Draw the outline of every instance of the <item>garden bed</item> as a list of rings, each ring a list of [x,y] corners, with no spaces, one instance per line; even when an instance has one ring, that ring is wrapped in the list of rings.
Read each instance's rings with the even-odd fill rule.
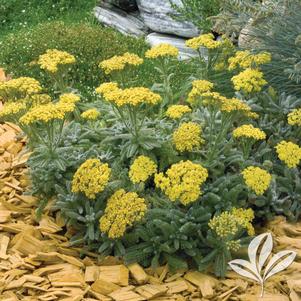
[[[67,239],[72,235],[72,228],[67,229],[65,224],[58,211],[53,213],[50,205],[44,209],[41,219],[37,221],[36,212],[38,199],[29,195],[27,190],[28,182],[26,162],[28,155],[23,148],[25,140],[17,137],[21,129],[10,123],[6,123],[0,126],[0,146],[1,150],[0,165],[1,198],[0,203],[0,275],[1,279],[0,288],[1,293],[0,300],[11,301],[19,300],[26,301],[32,301],[39,300],[43,301],[58,300],[72,301],[81,300],[91,301],[98,300],[134,301],[145,300],[163,301],[206,300],[240,300],[244,301],[259,300],[268,300],[279,301],[286,300],[299,301],[301,290],[301,246],[300,242],[301,234],[301,223],[290,224],[286,222],[284,218],[278,217],[265,228],[260,227],[260,231],[272,231],[275,244],[274,252],[289,248],[297,252],[298,258],[286,271],[274,277],[266,283],[266,292],[264,298],[259,298],[260,287],[255,283],[239,276],[233,272],[228,272],[224,279],[217,279],[210,272],[206,274],[191,270],[180,270],[171,274],[166,265],[153,269],[149,268],[143,269],[139,264],[124,265],[122,261],[114,256],[102,257],[98,254],[90,252],[85,253],[81,247],[71,247]]]

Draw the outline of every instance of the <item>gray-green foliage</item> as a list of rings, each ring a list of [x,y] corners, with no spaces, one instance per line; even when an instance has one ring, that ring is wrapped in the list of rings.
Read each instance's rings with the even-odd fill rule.
[[[175,4],[170,0],[172,7],[180,14],[176,18],[180,20],[189,21],[191,22],[201,30],[205,32],[210,30],[212,26],[212,22],[207,18],[215,15],[219,12],[220,4],[223,1],[217,0],[182,0],[183,5],[179,6]]]

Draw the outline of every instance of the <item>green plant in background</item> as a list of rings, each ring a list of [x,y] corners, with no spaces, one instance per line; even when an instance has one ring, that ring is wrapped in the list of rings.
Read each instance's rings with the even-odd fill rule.
[[[179,63],[175,58],[177,51],[174,47],[166,45],[157,46],[141,55],[126,52],[121,55],[112,54],[96,64],[97,72],[103,72],[108,80],[96,88],[97,100],[94,96],[89,102],[80,101],[79,91],[71,89],[69,79],[72,74],[71,69],[67,77],[62,76],[64,91],[66,87],[74,93],[61,93],[47,103],[27,101],[42,94],[42,87],[36,80],[23,77],[0,83],[0,94],[5,102],[3,110],[0,114],[1,120],[13,121],[20,125],[28,135],[32,154],[28,163],[31,171],[33,193],[42,199],[40,214],[47,200],[55,198],[55,203],[51,210],[60,210],[67,223],[76,233],[71,239],[72,244],[81,244],[83,250],[96,250],[104,255],[113,254],[124,257],[127,262],[138,261],[145,265],[156,266],[167,262],[172,269],[187,268],[193,263],[200,271],[212,266],[219,277],[225,275],[227,263],[254,233],[253,220],[264,221],[280,213],[292,220],[297,219],[301,211],[300,203],[301,193],[299,165],[301,161],[300,131],[300,99],[280,94],[270,87],[263,71],[265,65],[269,64],[271,57],[268,53],[235,52],[226,38],[216,42],[212,34],[205,34],[187,41],[187,46],[197,49],[201,46],[207,48],[208,60],[200,56],[194,59],[194,73],[179,85],[179,96],[172,90],[176,80],[173,75]],[[44,69],[60,72],[65,62],[56,58],[71,58],[64,51],[52,59],[42,54],[37,59]],[[157,67],[158,77],[152,77],[149,86],[141,86],[139,80],[125,75],[132,73],[140,74],[145,64],[152,67],[152,74]],[[225,77],[214,76],[217,66],[222,61],[221,72]],[[77,69],[75,61],[71,68]]]
[[[183,21],[187,21],[191,22],[202,31],[206,32],[211,30],[212,26],[212,22],[207,18],[209,17],[217,15],[220,9],[220,6],[223,1],[217,0],[213,0],[209,1],[205,0],[182,0],[182,5],[176,5],[173,0],[169,0],[171,5],[176,11],[180,15],[172,16],[176,19]]]

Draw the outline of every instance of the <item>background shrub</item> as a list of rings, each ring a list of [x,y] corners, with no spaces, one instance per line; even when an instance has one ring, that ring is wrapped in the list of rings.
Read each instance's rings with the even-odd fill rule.
[[[25,29],[13,34],[8,35],[0,44],[0,65],[15,77],[22,76],[30,76],[39,80],[46,86],[50,77],[45,72],[41,72],[35,62],[41,54],[45,53],[47,49],[57,49],[66,51],[74,55],[77,60],[76,64],[72,69],[70,76],[74,82],[73,86],[83,92],[92,87],[98,86],[99,82],[105,80],[104,75],[98,66],[99,62],[114,55],[122,54],[127,51],[133,51],[139,54],[143,53],[147,49],[147,45],[141,40],[124,36],[115,31],[86,23],[72,24],[54,21],[41,24],[30,29]]]

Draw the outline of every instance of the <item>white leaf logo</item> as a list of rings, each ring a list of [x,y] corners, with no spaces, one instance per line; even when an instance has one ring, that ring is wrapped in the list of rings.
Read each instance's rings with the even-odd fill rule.
[[[237,273],[243,276],[251,279],[257,282],[261,285],[261,297],[263,296],[264,290],[264,284],[266,280],[275,274],[286,269],[294,260],[296,256],[296,252],[292,251],[282,251],[276,254],[272,257],[268,263],[266,262],[272,253],[273,245],[273,241],[271,233],[265,233],[256,237],[251,241],[249,245],[248,250],[249,261],[244,260],[240,259],[233,260],[229,262],[229,266]]]

